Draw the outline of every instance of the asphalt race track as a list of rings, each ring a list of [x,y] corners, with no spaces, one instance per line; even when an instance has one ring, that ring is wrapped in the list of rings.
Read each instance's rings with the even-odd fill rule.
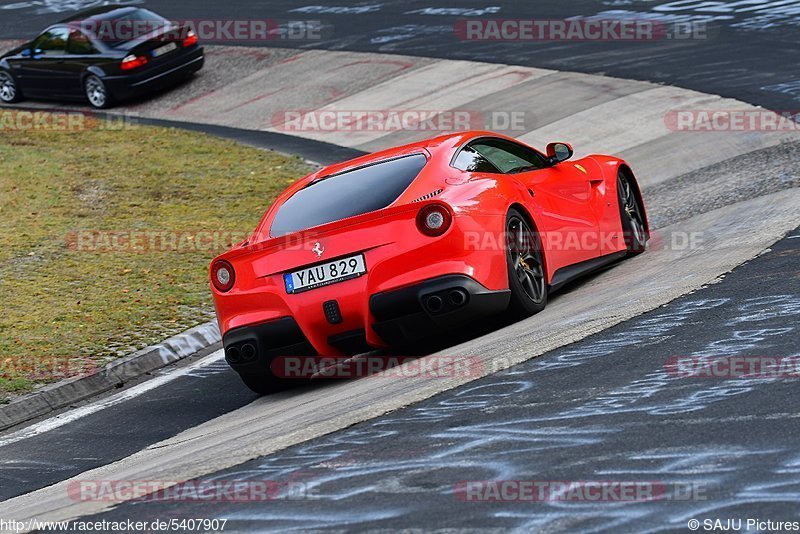
[[[702,250],[655,250],[586,281],[555,300],[535,321],[520,322],[446,350],[445,354],[468,355],[481,361],[473,375],[441,378],[369,379],[312,387],[266,397],[180,433],[115,462],[106,463],[121,452],[105,443],[83,442],[81,458],[101,467],[77,473],[89,465],[43,469],[34,461],[5,459],[25,480],[24,489],[43,488],[0,503],[0,515],[56,520],[81,517],[113,508],[114,501],[75,499],[69,485],[81,480],[181,480],[203,476],[364,421],[461,385],[456,394],[475,378],[512,366],[639,315],[680,295],[710,273],[726,271],[800,223],[795,213],[798,197],[793,189],[712,211],[663,230],[664,235],[697,226],[708,228],[707,240]],[[10,445],[27,440],[28,448],[55,439],[64,442],[73,436],[75,422],[84,417],[76,410],[36,424],[3,438]],[[148,397],[125,433],[114,437],[123,441],[139,432],[139,425],[151,426],[150,414],[153,409],[171,411],[182,404],[181,393],[202,394],[205,385],[191,372],[194,383],[173,389],[164,384],[159,395]],[[637,354],[649,353],[669,336],[663,330],[672,330],[671,323],[654,319],[652,329],[623,343],[638,346]],[[769,301],[765,309],[744,307],[742,311],[756,323],[770,316],[796,313],[796,296],[773,295],[787,301]],[[709,320],[702,309],[678,330],[677,339],[685,344],[700,338],[695,326]],[[772,264],[766,264],[746,281],[748,287],[759,287],[758,279],[779,276],[778,285],[786,287],[786,276]],[[634,377],[619,378],[634,391],[650,370],[639,369],[645,361],[629,361]],[[769,329],[749,328],[733,331],[733,341],[763,337]],[[107,417],[118,417],[120,403],[103,399],[94,402],[95,411],[109,410]],[[680,404],[703,398],[709,393],[678,387],[677,391],[689,395]],[[672,354],[652,353],[656,368],[663,369]],[[795,338],[793,326],[783,327],[774,333],[791,340]],[[730,352],[730,340],[726,343],[710,344],[708,349]],[[574,383],[579,390],[599,387],[593,376],[589,384]],[[209,366],[221,358],[219,351],[201,361]],[[613,408],[611,416],[623,423],[629,416]],[[722,396],[733,387],[723,380],[717,386]],[[638,289],[635,297],[619,289],[627,284]],[[72,475],[71,479],[45,487],[54,480]],[[777,253],[793,262],[791,250]],[[559,455],[547,458],[547,462],[559,462]],[[214,416],[208,409],[198,417]],[[751,350],[750,345],[738,345],[741,350]],[[524,455],[526,446],[515,451]],[[734,293],[742,286],[734,283]],[[138,395],[132,387],[129,396]],[[576,363],[583,358],[572,355]]]
[[[279,21],[321,21],[325,28],[322,41],[278,38],[265,44],[271,46],[378,52],[515,64],[569,71],[606,74],[617,77],[664,83],[733,98],[779,110],[795,110],[800,92],[800,74],[797,70],[797,35],[800,4],[795,0],[760,0],[749,2],[656,1],[636,0],[594,2],[589,0],[518,2],[514,1],[445,3],[410,1],[365,1],[354,4],[325,0],[304,2],[290,1],[242,0],[233,4],[209,0],[148,0],[145,6],[174,19],[242,19],[265,18]],[[706,24],[702,39],[676,38],[636,43],[593,42],[464,42],[454,38],[453,24],[460,19],[480,16],[501,19],[529,18],[542,19],[639,17],[671,22],[692,22]],[[37,32],[42,26],[60,19],[77,2],[57,1],[1,2],[0,38],[20,38]]]
[[[436,525],[440,528],[582,531],[622,530],[629,532],[681,529],[689,519],[759,515],[777,520],[796,520],[800,459],[796,445],[800,429],[800,405],[793,380],[761,378],[732,381],[704,378],[674,378],[665,363],[671,355],[717,355],[723,346],[730,355],[796,355],[797,334],[790,325],[800,320],[800,279],[796,275],[800,246],[800,232],[796,231],[768,253],[735,270],[721,282],[566,347],[388,415],[204,477],[224,481],[273,480],[284,490],[270,503],[127,503],[90,520],[135,520],[210,515],[229,518],[236,532],[262,528],[285,531],[300,528],[402,529],[411,524]],[[515,502],[463,502],[454,495],[455,482],[505,479],[552,480],[652,480],[687,488],[687,493],[659,503]],[[312,498],[299,499],[291,493],[292,483],[302,483]],[[746,284],[753,291],[743,299],[738,289]]]
[[[664,123],[671,109],[800,110],[800,1],[717,2],[644,0],[434,3],[241,0],[234,5],[208,1],[150,0],[138,3],[174,19],[258,19],[320,21],[324,38],[209,45],[207,67],[194,80],[159,97],[132,102],[110,113],[134,113],[141,121],[199,130],[326,163],[415,138],[420,132],[290,132],[273,118],[284,110],[400,108],[524,112],[526,127],[511,134],[537,145],[557,138],[575,142],[577,151],[622,154],[637,170],[655,234],[646,253],[567,287],[535,318],[512,324],[500,320],[410,349],[412,353],[470,357],[477,364],[470,377],[385,379],[322,382],[259,399],[242,386],[215,347],[117,390],[0,434],[0,518],[142,520],[200,517],[229,519],[224,532],[449,528],[561,532],[686,532],[689,519],[755,518],[799,521],[800,473],[797,378],[685,378],[670,371],[671,358],[687,356],[798,356],[800,301],[800,136],[793,132],[672,132]],[[695,25],[704,37],[659,39],[653,42],[463,42],[453,34],[457,20],[474,17],[543,19],[632,17]],[[272,481],[282,489],[268,502],[121,502],[74,499],[69,484],[82,480],[191,480]],[[652,481],[666,488],[664,498],[648,502],[468,502],[457,495],[460,482],[490,480],[589,481]],[[24,39],[90,1],[0,1],[0,40]],[[25,101],[30,108],[88,109],[84,106]],[[690,233],[702,236],[699,248],[681,246]]]

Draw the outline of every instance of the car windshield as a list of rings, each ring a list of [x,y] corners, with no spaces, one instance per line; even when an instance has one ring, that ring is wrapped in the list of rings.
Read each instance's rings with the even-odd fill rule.
[[[137,9],[112,11],[99,16],[80,21],[81,28],[90,31],[101,41],[111,48],[115,48],[128,42],[136,40],[158,29],[171,26],[170,21],[146,9],[138,8]]]
[[[396,200],[408,187],[418,175],[427,162],[426,157],[421,154],[415,154],[369,165],[323,178],[312,183],[296,193],[281,205],[272,223],[270,235],[279,236],[299,231],[316,226],[384,208]]]

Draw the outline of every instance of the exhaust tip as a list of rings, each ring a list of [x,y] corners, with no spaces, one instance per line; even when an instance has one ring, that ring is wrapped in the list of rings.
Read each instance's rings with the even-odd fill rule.
[[[467,295],[464,291],[459,289],[456,289],[449,292],[448,297],[451,304],[455,306],[461,306],[465,304],[467,300]]]
[[[229,347],[225,352],[227,360],[232,363],[237,363],[241,361],[241,357],[240,350],[236,347]]]
[[[248,361],[255,359],[256,355],[256,350],[254,345],[247,343],[242,346],[241,351],[241,356],[243,360]]]
[[[429,297],[426,301],[426,306],[431,313],[437,313],[441,311],[443,307],[443,302],[442,298],[436,295],[434,295]]]

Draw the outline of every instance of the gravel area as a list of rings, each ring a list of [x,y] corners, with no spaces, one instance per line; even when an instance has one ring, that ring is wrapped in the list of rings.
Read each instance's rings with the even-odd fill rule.
[[[745,154],[678,177],[643,190],[643,194],[648,210],[648,214],[652,228],[661,228],[684,219],[744,200],[786,189],[800,187],[800,141],[782,144]]]
[[[227,86],[263,69],[284,61],[303,52],[298,50],[204,45],[206,60],[205,67],[188,81],[158,95],[151,95],[138,101],[125,102],[125,111],[145,116],[169,119],[172,114],[184,105]]]

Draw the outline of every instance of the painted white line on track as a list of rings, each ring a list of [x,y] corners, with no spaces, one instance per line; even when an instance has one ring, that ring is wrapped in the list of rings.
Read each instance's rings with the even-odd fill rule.
[[[176,379],[187,375],[196,370],[210,365],[222,359],[224,355],[222,350],[219,350],[185,367],[174,370],[146,381],[121,392],[89,404],[49,418],[14,432],[0,439],[0,447],[8,445],[52,430],[108,408],[125,402],[164,385]]]

